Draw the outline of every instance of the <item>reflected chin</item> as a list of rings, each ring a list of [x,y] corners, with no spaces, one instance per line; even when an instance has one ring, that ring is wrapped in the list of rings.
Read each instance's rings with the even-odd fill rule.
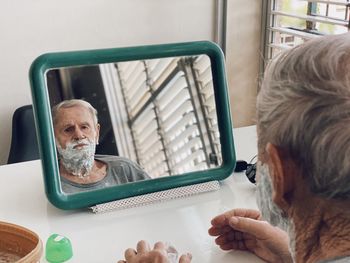
[[[57,147],[59,158],[59,162],[65,169],[68,172],[72,175],[80,177],[84,177],[89,175],[93,167],[94,161],[94,155],[96,146],[94,142],[90,142],[89,144],[83,144],[71,143],[67,144],[65,150],[57,143]]]

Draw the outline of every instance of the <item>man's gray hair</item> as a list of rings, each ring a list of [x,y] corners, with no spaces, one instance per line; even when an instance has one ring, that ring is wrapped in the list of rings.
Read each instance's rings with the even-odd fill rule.
[[[93,118],[94,124],[97,125],[98,123],[97,111],[89,102],[79,99],[72,99],[70,100],[65,100],[56,105],[52,108],[52,112],[53,124],[55,127],[57,120],[57,115],[60,109],[63,108],[69,108],[77,106],[80,106],[85,108],[89,110]]]
[[[350,45],[350,33],[339,35],[316,38],[281,54],[270,64],[265,73],[264,80],[257,101],[257,123],[259,152],[264,153],[265,146],[269,142],[285,150],[300,168],[313,193],[328,198],[350,199],[350,193]]]

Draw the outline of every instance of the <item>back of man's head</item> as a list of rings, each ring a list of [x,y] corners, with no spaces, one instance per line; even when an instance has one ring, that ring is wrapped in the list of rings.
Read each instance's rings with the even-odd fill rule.
[[[295,162],[300,168],[312,192],[323,197],[330,198],[350,199],[350,163],[349,159],[350,153],[350,33],[341,35],[322,37],[311,40],[282,54],[272,62],[266,70],[262,87],[258,95],[257,108],[259,151],[263,154],[265,146],[269,142],[283,149]]]

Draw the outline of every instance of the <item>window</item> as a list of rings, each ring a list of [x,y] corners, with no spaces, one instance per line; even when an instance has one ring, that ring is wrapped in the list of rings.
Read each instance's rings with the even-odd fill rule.
[[[280,50],[288,49],[315,37],[322,35],[344,33],[349,31],[350,23],[349,11],[350,7],[350,0],[268,0],[266,8],[267,9],[266,16],[266,30],[264,48],[264,53],[265,62],[274,57]]]

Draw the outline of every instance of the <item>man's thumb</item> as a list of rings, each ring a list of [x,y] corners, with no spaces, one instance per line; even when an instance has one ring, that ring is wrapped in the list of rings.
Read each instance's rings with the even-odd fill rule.
[[[270,226],[267,222],[253,219],[249,218],[234,216],[230,218],[228,222],[231,227],[236,230],[241,231],[241,232],[250,234],[257,237],[262,238],[266,236],[267,230]]]
[[[192,259],[192,254],[189,253],[181,255],[180,260],[179,258],[179,263],[190,263]]]

